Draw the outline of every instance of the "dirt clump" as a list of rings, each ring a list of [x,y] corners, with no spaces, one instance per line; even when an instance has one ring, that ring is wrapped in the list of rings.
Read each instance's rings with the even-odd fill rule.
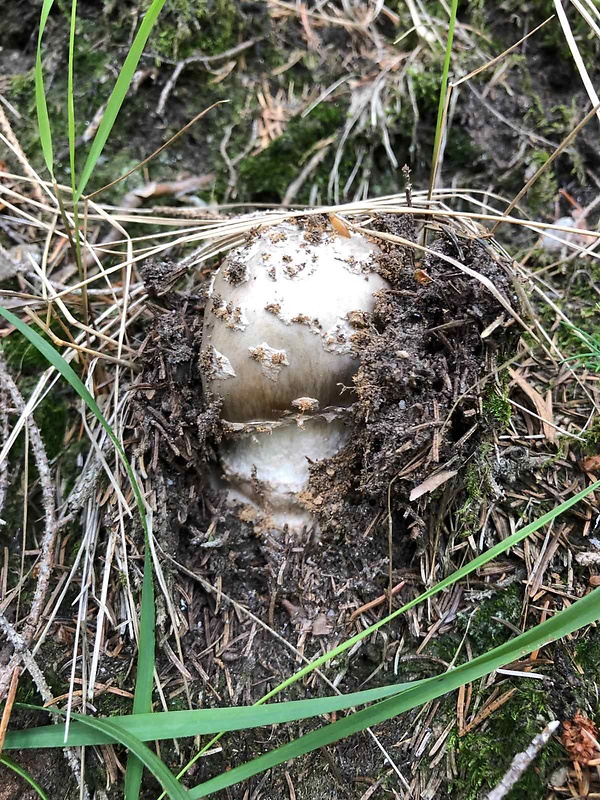
[[[392,287],[380,293],[370,325],[361,327],[354,336],[354,345],[361,357],[361,366],[355,378],[354,434],[348,447],[336,457],[312,466],[312,507],[323,530],[343,531],[346,536],[356,529],[365,529],[374,518],[373,509],[385,509],[389,500],[392,509],[401,510],[403,518],[397,533],[424,530],[428,503],[424,498],[417,513],[407,504],[411,491],[429,476],[441,470],[459,471],[489,432],[489,421],[483,412],[484,378],[492,375],[514,345],[518,331],[506,311],[483,283],[444,258],[448,257],[490,280],[508,303],[516,303],[506,265],[501,263],[483,243],[442,230],[441,236],[427,246],[429,251],[420,262],[410,247],[378,239],[380,270]],[[382,215],[373,228],[405,240],[417,240],[412,218]],[[482,333],[496,320],[500,321],[492,336],[482,339]]]

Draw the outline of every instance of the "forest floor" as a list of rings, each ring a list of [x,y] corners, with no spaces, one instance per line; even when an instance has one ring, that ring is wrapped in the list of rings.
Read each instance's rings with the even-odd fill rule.
[[[526,321],[527,331],[510,324],[498,299],[430,253],[408,277],[393,270],[414,258],[404,245],[389,247],[387,271],[401,299],[381,314],[378,345],[365,350],[363,402],[385,408],[341,460],[312,475],[322,538],[268,540],[254,520],[226,510],[207,476],[214,460],[215,418],[203,395],[197,367],[206,287],[221,255],[194,260],[201,226],[245,213],[347,203],[405,194],[407,164],[417,207],[429,183],[448,18],[443,4],[194,0],[172,0],[160,17],[88,191],[103,188],[152,154],[206,107],[207,114],[139,170],[97,197],[141,248],[169,241],[156,257],[93,288],[85,302],[96,325],[128,281],[131,300],[126,335],[116,348],[119,326],[80,357],[97,395],[116,405],[126,448],[135,454],[151,505],[162,573],[157,603],[157,709],[251,704],[310,659],[371,624],[581,489],[600,476],[600,341],[597,337],[600,274],[595,255],[543,242],[538,229],[504,222],[493,229],[499,245],[491,258],[484,229],[451,215],[435,229],[439,251],[477,270]],[[599,718],[600,633],[592,626],[448,696],[223,792],[227,798],[480,800],[550,719]],[[94,451],[70,387],[57,382],[47,395],[42,357],[8,325],[0,329],[4,359],[24,399],[40,390],[36,412],[58,519],[54,568],[36,630],[36,659],[53,701],[81,707],[84,682],[97,684],[88,710],[107,716],[130,711],[136,654],[130,622],[140,582],[142,537],[122,513],[119,493]],[[436,203],[492,229],[480,215],[501,213],[592,107],[550,1],[506,0],[498,4],[461,3],[452,60],[448,132],[438,170]],[[549,617],[600,584],[600,542],[595,535],[597,504],[593,495],[450,590],[401,617],[287,692],[288,700],[429,677],[485,652]],[[67,248],[43,230],[44,207],[14,151],[4,148],[0,169],[0,277],[1,303],[25,318],[27,309],[57,337],[75,341],[61,307],[47,301],[46,277],[80,323],[86,316],[82,294],[65,290],[79,280]],[[34,597],[46,504],[43,470],[20,434],[0,472],[0,612],[16,626]],[[146,3],[80,2],[74,75],[79,170]],[[598,230],[600,188],[598,119],[592,118],[515,207],[520,219],[553,224],[560,218]],[[45,173],[36,124],[34,72],[39,4],[10,0],[0,21],[0,98],[6,119],[33,170]],[[509,794],[511,800],[600,796],[599,769],[577,763],[572,745],[559,733]],[[44,61],[58,182],[69,183],[66,104],[68,25],[66,4],[57,3],[46,29]],[[318,725],[305,722],[226,735],[214,753],[196,763],[185,780],[204,780]],[[13,753],[52,799],[80,796],[71,765],[60,753]],[[123,751],[105,745],[86,753],[85,782],[95,797],[121,797]],[[600,40],[571,6],[568,17],[593,83],[600,77]],[[398,399],[389,353],[410,352],[417,377],[409,395]],[[391,219],[384,204],[375,204],[369,223],[374,232],[414,236],[412,216]],[[0,445],[5,446],[21,410],[4,377],[0,389]],[[125,240],[93,218],[91,238],[104,246],[105,266],[116,262]],[[161,742],[160,757],[175,771],[195,752],[193,741]],[[0,764],[0,800],[37,796]],[[16,700],[38,702],[38,687],[22,672]],[[0,637],[0,671],[10,663],[13,645]],[[27,260],[27,252],[49,265],[43,282]],[[40,718],[15,710],[10,724],[23,727]],[[449,476],[435,486],[425,484],[432,470]],[[144,797],[157,797],[157,785],[147,778]],[[431,343],[443,309],[445,331]],[[524,38],[508,55],[488,63]]]

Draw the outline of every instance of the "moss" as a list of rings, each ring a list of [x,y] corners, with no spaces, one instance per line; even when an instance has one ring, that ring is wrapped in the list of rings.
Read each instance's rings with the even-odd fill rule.
[[[255,201],[280,202],[285,194],[285,190],[298,174],[303,159],[316,144],[338,130],[343,123],[344,111],[340,106],[329,103],[322,103],[305,118],[296,117],[289,122],[282,136],[257,155],[251,155],[242,160],[238,169],[240,195]],[[327,185],[332,164],[330,160],[326,160],[319,171],[312,176],[310,184],[315,182],[324,189]],[[349,174],[351,166],[343,162],[340,168],[341,182]],[[309,185],[296,197],[300,203],[308,200]]]
[[[47,366],[47,361],[37,348],[24,336],[19,331],[14,330],[10,335],[1,340],[0,344],[8,365],[13,370],[34,372]],[[38,329],[36,332],[47,342],[51,342],[50,338],[45,331]]]
[[[51,460],[64,453],[64,441],[68,418],[69,407],[65,398],[53,392],[36,408],[35,417],[45,444],[48,457]],[[74,453],[71,449],[71,459]]]
[[[522,605],[522,594],[519,585],[513,584],[505,588],[495,591],[490,591],[488,597],[482,596],[465,611],[459,613],[453,630],[430,641],[425,652],[448,662],[453,661],[466,633],[472,648],[474,658],[506,642],[515,635],[507,625],[503,624],[502,619],[515,626],[520,626]],[[461,649],[461,659],[466,660],[463,649]]]
[[[34,70],[32,69],[26,72],[12,76],[10,80],[11,96],[11,100],[15,101],[19,103],[25,102],[30,103],[34,100],[35,82]]]
[[[559,22],[554,19],[551,24],[544,26],[536,40],[545,56],[554,60],[554,64],[560,64],[560,70],[563,80],[570,81],[571,77],[577,74],[569,47]],[[547,0],[504,0],[500,5],[503,20],[511,19],[511,25],[507,27],[510,44],[514,43],[513,31],[516,25],[519,29],[526,19],[531,27],[539,24],[551,14]],[[568,4],[565,10],[583,60],[588,65],[596,65],[600,50],[600,42],[582,16]],[[492,21],[495,7],[480,0],[470,0],[469,5],[482,5],[486,11],[488,19]]]
[[[479,502],[467,499],[458,509],[456,513],[457,525],[460,536],[466,538],[477,532],[479,525]]]
[[[407,71],[407,77],[412,80],[415,97],[420,112],[434,111],[437,112],[440,92],[440,82],[442,71],[442,62],[435,59],[433,63],[427,63],[419,62],[411,66]]]
[[[600,442],[600,417],[595,416],[589,426],[579,434],[584,440],[582,446],[583,454],[589,456],[598,454]]]
[[[110,692],[106,692],[100,695],[95,700],[95,704],[99,715],[105,717],[118,717],[132,713],[132,699]],[[113,675],[111,673],[110,683],[122,689],[124,681],[120,679],[119,674]],[[123,674],[126,674],[126,670],[123,670]]]
[[[21,142],[28,157],[36,169],[45,172],[45,165],[39,142],[33,70],[25,74],[13,77],[11,81],[11,97],[23,117],[24,122],[21,128]],[[62,75],[46,85],[46,96],[55,154],[55,162],[59,179],[63,179],[66,174],[61,171],[61,153],[65,153],[65,166],[68,159],[66,150],[68,137],[66,104],[67,100],[67,83]],[[78,75],[85,76],[79,78],[79,86],[75,96],[76,114],[75,137],[82,136],[86,126],[86,118],[90,120],[103,99],[97,90],[98,79],[94,77],[96,72],[83,58],[83,64],[76,58],[76,70]],[[91,98],[95,98],[96,108],[91,108]],[[77,50],[86,50],[81,43]]]
[[[568,5],[565,9],[576,44],[584,63],[588,65],[596,65],[600,52],[600,42],[582,15]],[[551,24],[544,27],[541,39],[542,45],[546,51],[557,59],[567,76],[578,74],[574,63],[572,54],[560,24]],[[530,0],[529,4],[533,6],[540,20],[544,19],[547,15],[548,8],[544,0]]]
[[[585,635],[577,644],[575,652],[575,659],[577,663],[583,670],[586,677],[600,683],[600,631],[597,627],[586,629]],[[598,440],[600,440],[600,425],[596,420]]]
[[[492,424],[495,428],[501,427],[503,429],[509,425],[511,417],[511,406],[508,397],[508,391],[506,386],[499,387],[498,385],[488,387],[483,403],[483,407],[484,411],[489,417]]]
[[[19,370],[18,384],[20,390],[26,399],[37,383],[41,369],[45,369],[48,365],[46,360],[35,347],[18,332],[14,332],[0,344],[12,371]],[[40,429],[49,459],[53,459],[63,451],[64,438],[68,419],[68,403],[58,387],[40,403],[35,412],[35,419]],[[20,452],[17,444],[15,453]]]
[[[459,531],[462,536],[470,536],[479,529],[479,521],[481,502],[485,492],[488,481],[487,475],[489,468],[482,469],[482,465],[478,462],[470,462],[466,468],[464,478],[464,487],[466,494],[466,499],[456,512],[457,523]]]
[[[31,677],[27,671],[22,671],[19,677],[15,701],[16,703],[31,704],[36,704],[41,699]]]
[[[242,31],[244,18],[239,12],[233,0],[170,0],[165,12],[160,15],[151,39],[151,46],[158,54],[175,59],[182,59],[194,54],[201,53],[208,56],[218,54],[235,46]]]
[[[55,697],[63,694],[68,687],[68,677],[65,681],[65,676],[59,673],[59,668],[68,657],[64,642],[59,642],[47,637],[43,642],[36,659],[38,664],[43,665],[43,672],[44,678],[52,693]],[[19,678],[16,701],[22,703],[39,704],[42,699],[28,672],[23,671]],[[24,609],[28,607],[30,598],[22,597]],[[39,723],[45,722],[47,718],[39,717]],[[68,599],[73,600],[74,596]]]
[[[565,274],[564,283],[566,287],[560,286],[561,276],[557,276],[557,286],[564,289],[564,293],[555,296],[554,301],[566,314],[571,324],[564,322],[558,325],[556,312],[547,304],[543,303],[538,305],[536,310],[540,321],[547,330],[553,329],[557,346],[573,368],[584,366],[597,371],[600,363],[600,339],[598,335],[598,312],[600,307],[590,295],[589,287],[600,281],[600,270],[593,261],[580,267],[574,276],[570,271]],[[556,254],[539,251],[536,256],[537,267],[543,267],[555,260]],[[585,343],[575,329],[580,330],[589,340]]]
[[[450,743],[454,750],[458,774],[451,787],[451,796],[466,800],[478,800],[482,793],[489,791],[499,782],[516,754],[523,751],[543,728],[547,720],[547,697],[544,690],[520,686],[514,696],[502,706],[480,727],[460,738],[456,733]],[[552,740],[507,796],[508,800],[543,800],[547,795],[547,782],[553,771],[559,766],[563,754],[562,747]]]
[[[535,182],[527,194],[527,201],[529,209],[534,215],[538,215],[542,212],[547,211],[552,207],[558,193],[558,183],[555,175],[553,169],[547,169]],[[535,172],[548,161],[550,153],[543,150],[539,149],[532,152],[530,156],[526,159],[526,164],[531,170]]]
[[[116,26],[109,22],[112,50],[98,47],[99,28],[102,31],[102,19],[96,14],[89,18],[79,18],[77,22],[74,72],[75,135],[80,138],[98,110],[107,99],[114,85],[114,70],[115,50],[119,45],[119,37],[114,35]],[[56,176],[59,182],[70,183],[70,176],[68,150],[66,53],[68,29],[68,20],[63,18],[45,38],[44,60],[50,52],[54,61],[59,60],[59,67],[54,69],[52,77],[46,75],[46,98],[53,140]],[[19,136],[23,148],[35,169],[44,175],[46,171],[39,141],[35,95],[34,70],[11,77],[11,99],[22,115]],[[89,189],[94,190],[109,183],[139,162],[131,147],[113,146],[109,144],[97,164]],[[101,197],[106,202],[118,202],[128,189],[139,183],[139,175],[134,175],[129,183],[125,181]],[[129,113],[136,106],[135,117],[138,121],[146,116],[145,101],[134,96],[127,97],[126,104]],[[76,170],[81,173],[89,148],[89,144],[78,147],[76,157]],[[112,139],[116,138],[124,119],[120,116]]]
[[[471,169],[476,169],[482,154],[480,149],[475,146],[468,133],[459,126],[453,126],[448,133],[448,139],[445,151],[445,162],[447,167],[464,168],[465,163],[473,165]]]
[[[482,482],[480,472],[474,463],[470,463],[467,467],[465,474],[465,487],[468,499],[472,501],[478,501],[482,495]]]
[[[508,626],[503,624],[502,620],[518,627],[521,621],[522,605],[522,595],[520,587],[516,583],[504,588],[493,592],[490,597],[479,599],[473,611],[459,614],[457,620],[456,635],[460,636],[463,632],[467,632],[475,655],[485,652],[504,643],[514,635]]]

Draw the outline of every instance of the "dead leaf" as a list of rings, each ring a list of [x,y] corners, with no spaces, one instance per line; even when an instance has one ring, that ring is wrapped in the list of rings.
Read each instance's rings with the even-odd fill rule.
[[[554,443],[556,439],[556,431],[553,425],[552,403],[551,396],[546,401],[536,389],[527,382],[524,377],[510,367],[509,372],[513,380],[532,402],[538,415],[541,419],[543,432],[548,442]]]
[[[433,491],[453,477],[457,474],[458,470],[443,470],[429,477],[411,491],[410,498],[410,502],[420,497],[425,494]]]
[[[211,84],[217,84],[222,82],[233,70],[237,64],[237,60],[231,60],[224,65],[209,82]]]
[[[331,623],[325,614],[320,614],[313,620],[312,625],[312,634],[315,636],[324,636],[330,634],[332,630],[332,626]]]
[[[597,741],[596,738],[598,734],[597,728],[594,722],[577,710],[572,720],[568,720],[563,723],[563,732],[561,738],[562,743],[572,761],[582,765],[587,765],[589,761],[594,760],[598,755]]]
[[[597,471],[600,467],[600,455],[595,455],[587,458],[582,462],[582,467],[584,471],[588,472],[592,472]]]
[[[422,285],[428,285],[432,280],[431,276],[423,269],[416,269],[414,272],[414,277],[417,282]]]
[[[489,337],[497,328],[504,325],[506,321],[504,313],[498,317],[489,325],[486,328],[480,335],[481,339],[485,339]]]

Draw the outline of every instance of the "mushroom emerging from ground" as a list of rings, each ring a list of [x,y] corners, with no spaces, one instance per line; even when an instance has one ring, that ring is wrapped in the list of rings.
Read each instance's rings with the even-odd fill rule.
[[[251,504],[264,512],[271,526],[301,528],[312,520],[301,504],[301,494],[308,487],[309,463],[336,455],[348,439],[349,408],[354,400],[352,379],[360,363],[352,343],[353,332],[366,324],[376,302],[375,293],[389,285],[376,271],[378,247],[364,236],[334,229],[327,221],[311,219],[304,223],[285,222],[253,234],[245,245],[230,252],[214,278],[205,315],[201,358],[204,389],[221,398],[224,436],[219,455],[230,498]]]

